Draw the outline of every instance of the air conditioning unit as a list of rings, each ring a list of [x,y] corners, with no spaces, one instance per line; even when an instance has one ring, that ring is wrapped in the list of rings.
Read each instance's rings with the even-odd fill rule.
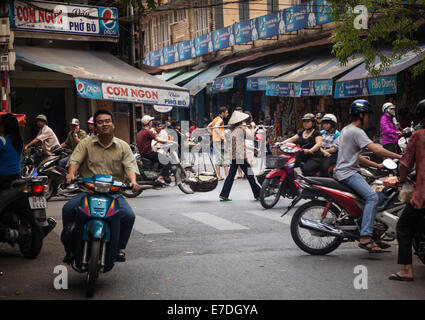
[[[7,39],[10,35],[10,31],[9,18],[0,18],[0,37],[7,37]]]

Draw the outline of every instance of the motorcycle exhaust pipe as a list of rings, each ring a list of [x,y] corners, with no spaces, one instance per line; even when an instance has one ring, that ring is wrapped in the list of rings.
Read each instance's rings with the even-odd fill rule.
[[[301,218],[299,222],[299,226],[306,229],[310,230],[327,234],[331,236],[333,236],[341,238],[358,239],[358,236],[354,234],[345,231],[334,227],[328,224],[323,223],[316,221]]]

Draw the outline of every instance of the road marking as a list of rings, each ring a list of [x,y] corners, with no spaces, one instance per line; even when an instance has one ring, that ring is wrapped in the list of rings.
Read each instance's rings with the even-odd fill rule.
[[[189,218],[205,224],[222,231],[231,230],[245,230],[249,229],[249,228],[239,224],[230,221],[213,215],[205,212],[188,212],[184,213],[180,213],[183,215]]]
[[[246,210],[248,211],[244,211],[244,212],[268,219],[282,223],[289,225],[290,225],[292,217],[287,215],[281,217],[281,213],[271,211],[267,210]]]
[[[142,234],[152,234],[169,233],[174,232],[152,221],[142,217],[136,215],[136,217],[133,228],[137,231]]]

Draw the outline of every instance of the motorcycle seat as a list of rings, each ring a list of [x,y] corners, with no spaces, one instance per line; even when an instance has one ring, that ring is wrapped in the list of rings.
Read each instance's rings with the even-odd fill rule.
[[[358,195],[357,192],[348,186],[344,184],[339,182],[336,180],[332,178],[322,177],[305,177],[305,179],[309,182],[313,184],[331,188],[340,190],[351,193],[357,195]]]
[[[149,165],[149,166],[154,164],[156,162],[153,162],[150,160],[146,158],[142,157],[141,156],[141,160],[144,166],[145,165]]]

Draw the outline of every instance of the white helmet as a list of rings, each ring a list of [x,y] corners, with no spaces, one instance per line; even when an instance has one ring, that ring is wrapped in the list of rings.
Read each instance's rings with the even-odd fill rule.
[[[335,115],[331,114],[325,114],[322,119],[322,121],[330,121],[334,123],[335,126],[337,123],[337,119]]]
[[[154,120],[154,117],[152,117],[148,115],[144,115],[141,120],[141,121],[143,125],[147,125],[150,121]]]
[[[385,113],[390,109],[395,109],[396,107],[395,105],[390,102],[385,103],[382,107],[382,112]]]

